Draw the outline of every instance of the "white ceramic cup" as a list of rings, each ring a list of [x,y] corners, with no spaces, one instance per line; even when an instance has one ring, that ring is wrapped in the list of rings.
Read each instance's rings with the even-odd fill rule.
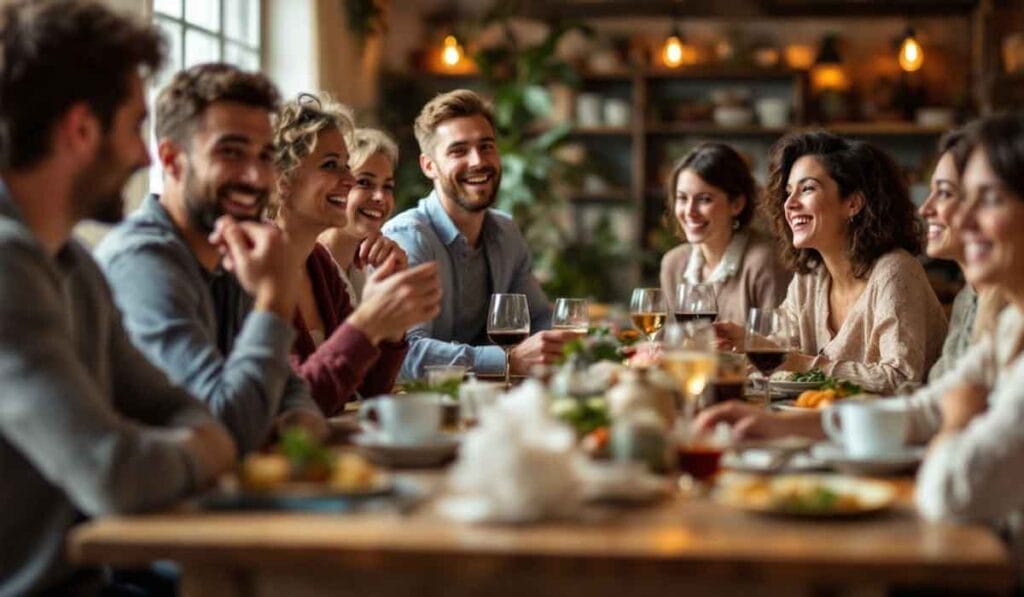
[[[821,416],[822,426],[830,439],[844,448],[847,454],[854,457],[879,457],[900,453],[906,442],[908,419],[902,401],[884,399],[868,401],[851,400],[832,405],[823,411]]]
[[[363,401],[359,411],[359,419],[361,423],[382,433],[390,442],[398,444],[417,444],[433,439],[439,432],[442,419],[442,395],[432,393],[415,393],[403,395],[386,395]],[[369,420],[370,411],[375,411],[377,420],[375,424]]]
[[[504,388],[504,383],[496,382],[472,380],[462,384],[459,389],[459,396],[460,418],[464,423],[475,422],[479,421],[482,412],[491,407],[496,403]]]
[[[762,126],[770,128],[778,128],[787,126],[789,123],[789,116],[790,104],[788,100],[780,98],[761,98],[755,104],[755,109]]]
[[[621,127],[629,126],[631,119],[631,106],[628,100],[618,98],[605,98],[603,106],[604,123],[610,126]]]

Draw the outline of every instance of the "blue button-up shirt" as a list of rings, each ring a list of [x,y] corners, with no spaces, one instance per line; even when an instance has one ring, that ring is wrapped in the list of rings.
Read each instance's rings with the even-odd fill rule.
[[[432,192],[415,207],[399,214],[385,225],[383,232],[400,245],[407,254],[410,266],[431,261],[437,261],[443,292],[440,313],[434,320],[415,326],[408,333],[409,348],[400,376],[406,379],[422,377],[426,365],[459,364],[469,366],[479,373],[500,373],[504,371],[504,353],[498,346],[475,346],[457,343],[456,314],[468,309],[478,310],[479,304],[471,305],[465,303],[471,298],[463,295],[463,287],[468,283],[462,277],[467,251],[458,249],[466,240],[444,209],[436,192]],[[551,320],[551,305],[531,271],[531,258],[525,240],[511,216],[490,208],[486,213],[480,239],[485,251],[490,278],[489,286],[494,293],[521,293],[527,296],[531,318],[531,332],[549,329]],[[483,304],[485,313],[491,296],[482,294],[474,299]]]

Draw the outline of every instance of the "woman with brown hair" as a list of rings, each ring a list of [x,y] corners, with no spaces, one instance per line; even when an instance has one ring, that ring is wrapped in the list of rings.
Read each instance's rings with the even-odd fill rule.
[[[756,184],[745,161],[731,146],[718,143],[704,143],[693,149],[674,166],[667,185],[665,220],[676,235],[685,242],[666,253],[661,262],[661,286],[671,306],[676,304],[676,291],[680,284],[706,283],[715,286],[718,320],[743,323],[750,307],[776,307],[784,297],[791,275],[784,267],[770,238],[750,228],[757,196]]]
[[[897,165],[889,156],[869,143],[848,140],[823,131],[788,135],[773,147],[768,188],[762,204],[778,237],[788,242],[783,256],[796,273],[782,306],[793,316],[800,350],[789,354],[782,368],[791,372],[815,369],[855,382],[871,392],[892,393],[904,382],[920,382],[940,353],[946,330],[945,315],[915,255],[921,250],[922,228]],[[725,344],[738,345],[744,329],[734,324],[722,323],[715,326]]]

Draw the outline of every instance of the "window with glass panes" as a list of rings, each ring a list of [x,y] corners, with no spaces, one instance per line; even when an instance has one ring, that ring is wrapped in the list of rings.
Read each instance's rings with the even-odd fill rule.
[[[261,65],[260,43],[261,39],[260,0],[153,0],[155,24],[167,35],[169,46],[169,64],[164,74],[165,78],[180,69],[204,62],[227,62],[248,70],[259,70]]]
[[[246,70],[259,70],[261,66],[261,0],[153,0],[153,16],[156,26],[164,33],[168,43],[168,60],[164,69],[155,78],[150,89],[150,102],[151,106],[157,92],[177,71],[197,64],[209,62],[228,62]],[[150,191],[159,193],[163,188],[161,167],[155,158],[149,172]],[[151,155],[156,156],[156,140],[151,136]]]

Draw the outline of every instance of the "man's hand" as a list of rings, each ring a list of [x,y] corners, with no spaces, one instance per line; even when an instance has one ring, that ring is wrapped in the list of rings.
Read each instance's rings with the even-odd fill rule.
[[[234,273],[242,286],[255,300],[255,309],[273,312],[288,321],[294,316],[297,282],[302,260],[291,254],[281,231],[271,225],[252,222],[238,222],[229,216],[223,216],[217,220],[215,229],[208,239],[222,252],[224,268]]]
[[[361,303],[345,322],[359,329],[376,345],[382,340],[399,341],[404,335],[406,330],[417,324],[433,319],[439,313],[442,292],[436,262],[428,262],[404,271],[396,271],[399,259],[393,252],[385,263],[367,279]]]
[[[314,438],[318,440],[323,440],[327,437],[329,430],[326,420],[320,413],[302,409],[293,409],[280,414],[275,418],[275,431],[279,437],[286,429],[294,427],[300,427],[304,429]]]
[[[238,457],[237,448],[232,438],[228,432],[222,425],[213,422],[183,429],[183,442],[193,455],[196,463],[196,482],[202,489],[212,483],[219,475],[230,470],[234,467]]]
[[[528,373],[531,366],[538,364],[551,364],[562,358],[562,348],[565,343],[578,337],[579,333],[566,330],[550,330],[535,333],[510,351],[510,373],[524,375]]]

